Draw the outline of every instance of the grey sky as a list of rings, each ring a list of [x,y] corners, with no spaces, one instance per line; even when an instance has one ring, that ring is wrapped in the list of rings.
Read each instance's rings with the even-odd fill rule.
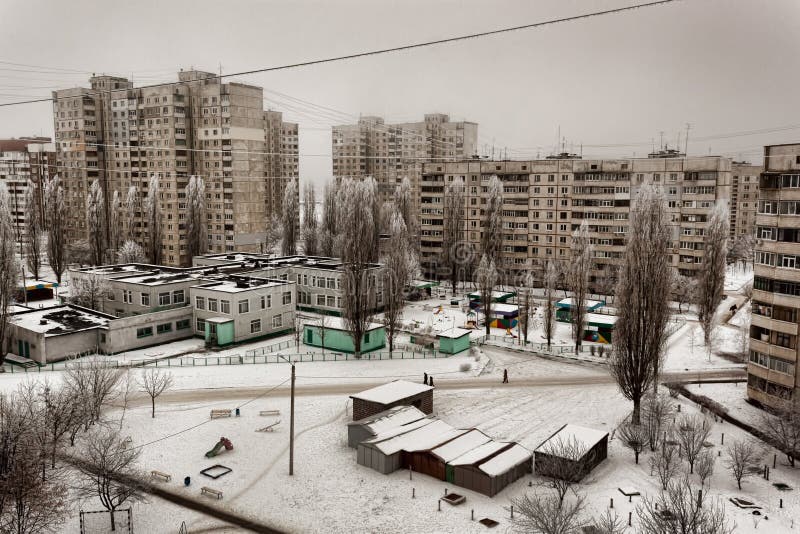
[[[448,112],[453,119],[478,122],[481,147],[507,148],[509,158],[544,156],[553,151],[559,128],[574,152],[584,143],[583,156],[643,156],[662,132],[671,145],[691,122],[689,154],[715,153],[759,162],[762,144],[798,141],[800,128],[766,134],[700,141],[705,136],[798,124],[797,97],[800,86],[800,2],[796,0],[684,0],[664,6],[400,53],[286,71],[242,77],[239,81],[265,86],[268,105],[300,123],[301,177],[321,182],[331,174],[329,125],[353,121],[360,113],[384,115],[388,121],[419,120],[425,112]],[[84,1],[0,0],[0,57],[2,61],[50,67],[44,70],[0,63],[0,103],[47,95],[54,89],[87,84],[90,72],[132,76],[136,84],[175,80],[180,67],[193,67],[226,73],[470,33],[627,5],[636,1],[521,0],[293,1]],[[0,108],[0,137],[52,133],[51,107],[48,103]],[[590,146],[632,143],[637,145],[608,147]]]

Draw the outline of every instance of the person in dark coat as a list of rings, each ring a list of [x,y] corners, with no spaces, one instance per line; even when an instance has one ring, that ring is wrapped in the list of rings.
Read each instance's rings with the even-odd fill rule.
[[[424,374],[424,378],[423,383],[427,385],[428,383],[428,376],[426,371]]]
[[[434,387],[433,378],[432,374],[429,378],[429,382],[428,385],[432,387]]]
[[[508,374],[507,369],[504,369],[503,376],[503,383],[508,383]]]

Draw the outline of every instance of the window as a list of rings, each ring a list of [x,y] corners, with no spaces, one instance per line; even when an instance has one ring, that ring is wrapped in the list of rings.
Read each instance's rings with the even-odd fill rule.
[[[226,314],[230,314],[230,301],[226,300],[220,300],[220,312]]]
[[[172,302],[176,304],[183,303],[185,298],[184,290],[177,290],[172,292]]]
[[[159,301],[159,306],[163,306],[168,305],[171,303],[171,296],[169,292],[165,292],[163,293],[159,293],[158,297]]]
[[[260,304],[260,309],[262,309],[262,310],[266,308],[266,297],[262,295],[259,300]]]
[[[364,343],[369,343],[370,341],[370,332],[365,332],[364,337]]]
[[[251,320],[250,325],[250,332],[253,333],[257,333],[261,331],[261,320],[259,319],[254,319],[256,320]]]
[[[141,338],[148,337],[153,335],[153,332],[152,327],[144,327],[142,328],[138,328],[137,331],[137,338]]]
[[[197,296],[196,299],[196,308],[200,310],[204,310],[205,308],[205,298],[201,296]]]
[[[289,304],[291,304],[292,300],[292,293],[290,292],[283,292],[282,298],[282,302],[284,305]]]
[[[140,297],[140,301],[142,306],[149,306],[150,304],[150,295],[147,293],[141,293]]]
[[[329,307],[335,307],[335,297],[333,296],[327,296],[327,304],[325,304]],[[379,302],[381,301],[380,297],[379,299],[378,297]],[[378,294],[381,295],[381,293]]]
[[[326,305],[326,299],[325,295],[317,295],[317,305],[324,306]]]
[[[213,298],[208,298],[208,310],[214,312],[218,311],[218,303],[217,299]]]
[[[172,332],[172,323],[163,323],[165,324],[161,324],[157,325],[157,334],[162,334]]]
[[[196,322],[196,331],[199,332],[204,333],[205,331],[205,321],[201,319],[197,319]]]
[[[132,303],[132,291],[130,290],[122,290],[122,295],[123,303]]]
[[[182,320],[176,321],[176,330],[182,330],[190,328],[190,320],[188,319],[184,319]]]
[[[282,315],[277,315],[273,317],[272,322],[273,328],[277,328],[282,327]]]
[[[238,309],[240,314],[247,313],[249,312],[249,300],[245,299],[246,300],[240,300],[238,303]]]

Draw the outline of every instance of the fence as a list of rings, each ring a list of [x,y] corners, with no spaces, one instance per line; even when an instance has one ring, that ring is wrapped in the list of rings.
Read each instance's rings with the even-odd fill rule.
[[[99,511],[87,511],[79,510],[80,534],[104,534],[112,532],[111,523],[111,512],[105,510]],[[114,512],[115,532],[128,533],[133,533],[132,512],[130,508],[119,509]]]

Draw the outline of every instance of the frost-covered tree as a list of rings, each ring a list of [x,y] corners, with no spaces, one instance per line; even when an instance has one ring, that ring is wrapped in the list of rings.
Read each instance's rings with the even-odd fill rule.
[[[635,508],[639,521],[639,532],[656,533],[675,533],[730,534],[736,528],[729,525],[726,516],[724,503],[717,499],[710,500],[707,492],[697,492],[691,483],[689,476],[668,482],[667,489],[655,497],[646,494],[642,496],[640,504]],[[671,513],[665,514],[665,509]]]
[[[415,215],[410,180],[405,176],[401,183],[396,186],[393,197],[394,205],[402,217],[407,230],[406,231],[413,246],[417,237],[417,220]]]
[[[160,201],[159,180],[157,175],[152,175],[149,182],[148,193],[144,202],[144,216],[146,223],[147,230],[146,251],[150,263],[160,265],[162,261],[162,254],[163,216]]]
[[[379,245],[381,229],[381,214],[382,208],[379,197],[377,183],[374,178],[370,176],[364,180],[366,197],[364,206],[370,209],[373,222],[372,232],[369,244],[370,261],[374,262],[378,260],[379,251],[380,245]]]
[[[299,194],[297,181],[292,178],[287,185],[284,192],[281,223],[282,229],[281,254],[285,256],[297,255],[297,242],[298,240],[297,231],[299,227]]]
[[[502,248],[502,216],[503,194],[503,184],[497,176],[493,175],[490,179],[488,185],[488,195],[482,232],[481,245],[482,254],[487,255],[489,259],[497,265],[502,261],[500,255]]]
[[[109,236],[108,245],[111,258],[109,261],[113,261],[113,257],[121,245],[123,236],[122,223],[123,218],[122,207],[122,200],[119,192],[115,190],[113,193],[109,213]]]
[[[283,238],[283,230],[280,216],[274,213],[271,217],[265,232],[265,240],[263,248],[263,253],[270,255],[275,254],[280,250],[280,246]]]
[[[549,493],[526,493],[525,495],[513,499],[514,509],[517,513],[512,521],[515,532],[523,533],[548,534],[576,534],[583,531],[588,522],[583,516],[585,506],[585,497],[580,494],[566,501],[560,501],[557,496]]]
[[[523,342],[527,345],[529,332],[533,317],[534,301],[533,295],[534,291],[534,282],[533,277],[528,271],[519,281],[519,286],[517,292],[519,315],[519,328]]]
[[[551,343],[555,333],[556,309],[556,298],[557,285],[559,277],[559,269],[557,268],[555,260],[550,259],[546,261],[543,282],[545,303],[544,301],[543,320],[544,333],[547,341],[547,345],[548,351],[551,347]]]
[[[760,425],[769,441],[780,450],[786,454],[789,466],[794,467],[797,459],[800,459],[800,395],[795,395],[790,399],[783,399],[778,402],[771,413],[764,413],[761,418]]]
[[[375,279],[369,273],[374,252],[370,248],[373,242],[375,223],[371,206],[374,182],[345,180],[340,187],[348,209],[344,211],[342,221],[341,255],[343,263],[342,291],[343,299],[343,318],[354,345],[354,352],[357,358],[361,356],[361,343],[364,335],[372,321],[372,313],[375,296]]]
[[[482,310],[484,314],[485,328],[486,336],[490,335],[490,328],[493,293],[498,279],[498,275],[494,261],[490,259],[489,255],[484,254],[481,258],[476,274],[476,280],[480,297],[480,302]]]
[[[185,192],[185,198],[187,207],[186,218],[186,228],[187,252],[190,264],[195,256],[204,254],[207,250],[207,237],[208,233],[207,229],[205,184],[202,176],[191,176],[187,184]]]
[[[102,187],[98,179],[92,182],[86,198],[86,222],[91,250],[91,263],[94,265],[99,265],[103,263],[106,248],[105,229],[105,201]]]
[[[42,250],[42,232],[43,232],[39,202],[39,198],[38,185],[28,179],[26,185],[24,204],[26,227],[25,254],[26,265],[31,272],[34,279],[38,280],[40,274]]]
[[[744,440],[736,440],[726,448],[726,458],[724,462],[724,466],[729,469],[733,477],[736,481],[739,490],[743,490],[741,484],[743,479],[758,472],[760,456],[758,446],[754,441]]]
[[[389,343],[389,353],[393,353],[395,337],[400,329],[406,289],[409,285],[416,270],[416,258],[410,246],[406,227],[401,213],[397,209],[391,216],[389,231],[389,240],[383,260],[384,266],[384,280],[383,289],[385,306],[384,317]]]
[[[671,293],[672,297],[678,305],[678,314],[682,313],[682,305],[689,305],[696,299],[697,281],[693,278],[687,277],[673,270],[671,277]]]
[[[124,224],[125,236],[125,240],[136,241],[137,237],[136,226],[136,220],[138,208],[138,193],[136,187],[132,185],[128,190],[125,197],[124,214],[125,220]]]
[[[337,185],[335,181],[325,185],[323,192],[322,223],[320,234],[319,245],[321,254],[328,257],[338,256],[335,251],[335,243],[336,237],[339,227],[337,217],[338,212],[336,200],[337,190]]]
[[[10,310],[10,306],[14,301],[14,294],[16,290],[20,269],[15,252],[15,232],[10,201],[10,196],[5,182],[0,182],[0,370],[4,370],[2,366],[7,353],[7,346],[5,338]]]
[[[669,261],[670,234],[668,217],[662,197],[649,187],[642,187],[631,210],[628,238],[626,244],[625,256],[620,272],[617,293],[618,318],[614,333],[614,349],[609,369],[624,397],[632,401],[634,405],[632,420],[634,424],[640,424],[640,403],[651,384],[656,391],[659,372],[663,364],[662,358],[669,315],[667,296],[670,288],[671,272]]]
[[[117,252],[117,262],[122,264],[131,263],[144,263],[146,260],[146,256],[141,246],[134,241],[129,240],[124,242]]]
[[[58,177],[54,177],[46,182],[45,189],[45,221],[48,233],[47,246],[47,254],[48,264],[55,274],[57,283],[61,284],[63,273],[66,267],[66,215],[65,194]]]
[[[695,462],[704,449],[705,444],[710,434],[711,428],[710,424],[702,416],[694,415],[692,416],[688,415],[679,419],[676,423],[675,435],[681,447],[681,453],[686,459],[689,465],[689,473],[693,475]]]
[[[143,373],[140,379],[141,390],[147,394],[151,399],[151,417],[155,418],[155,399],[172,386],[173,382],[173,377],[171,372],[156,368],[150,368]]]
[[[703,330],[705,344],[709,351],[714,327],[717,308],[723,297],[729,227],[729,212],[726,202],[720,201],[715,204],[710,214],[706,231],[704,254],[704,267],[700,273],[698,285],[698,318]]]
[[[589,236],[588,223],[585,218],[579,227],[572,233],[571,254],[571,262],[567,276],[569,289],[572,293],[572,305],[571,314],[572,332],[577,352],[582,344],[586,313],[586,303],[589,290],[589,272],[591,268],[593,251]]]
[[[458,177],[447,185],[444,198],[442,260],[446,276],[450,280],[453,293],[457,292],[457,285],[464,279],[464,263],[468,260],[466,253],[468,249],[463,241],[464,212],[465,204],[465,186],[462,178]]]
[[[302,230],[303,250],[305,255],[314,256],[318,255],[318,237],[319,239],[316,199],[316,191],[313,183],[306,183],[304,189],[303,232]]]
[[[80,277],[75,277],[71,280],[70,295],[71,302],[84,307],[99,311],[104,311],[103,308],[104,301],[111,291],[111,287],[108,281],[103,275],[96,273],[82,273]]]

